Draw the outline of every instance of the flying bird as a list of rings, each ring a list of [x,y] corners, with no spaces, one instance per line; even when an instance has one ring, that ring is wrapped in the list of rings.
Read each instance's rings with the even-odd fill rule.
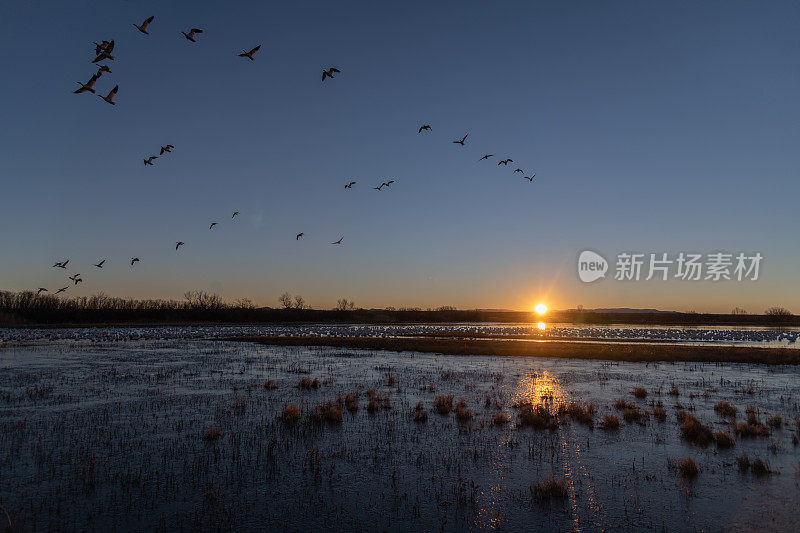
[[[48,289],[44,288],[38,288],[36,295],[38,296],[39,295],[43,292],[48,292]]]
[[[333,79],[334,78],[333,74],[336,73],[340,73],[340,70],[334,67],[331,67],[327,70],[323,69],[322,76],[322,81],[325,81],[326,77]]]
[[[56,267],[60,268],[65,269],[67,264],[69,263],[69,260],[65,260],[67,261],[60,262],[56,262],[53,266],[53,268],[57,268]]]
[[[535,177],[535,175],[534,173],[531,177],[523,176],[523,178],[529,180],[531,183]]]
[[[464,134],[466,135],[460,140],[457,140],[453,141],[453,143],[462,145],[463,146],[465,145],[465,141],[468,136],[468,134]]]
[[[181,32],[184,36],[188,40],[192,42],[196,42],[195,38],[195,35],[203,32],[203,30],[195,28],[192,28],[188,34],[182,31]]]
[[[103,264],[105,263],[106,259],[104,259],[98,263],[93,265],[94,266],[98,268],[103,268]]]
[[[147,165],[154,166],[153,164],[153,160],[158,158],[158,156],[151,156],[147,159],[143,159],[144,165],[147,166]]]
[[[100,77],[101,77],[103,73],[110,73],[112,72],[108,66],[104,65],[99,65],[99,67],[96,75],[98,79]]]
[[[144,34],[149,35],[147,29],[150,23],[154,20],[154,16],[150,16],[149,18],[145,19],[141,26],[134,24],[136,23],[133,24],[140,32]]]
[[[166,152],[171,153],[171,152],[174,147],[173,145],[169,144],[161,147],[161,150],[159,155],[163,155]]]
[[[494,155],[495,154],[485,154],[484,156],[479,159],[479,161],[484,160],[486,160]]]
[[[75,94],[79,94],[85,92],[90,92],[96,94],[94,87],[95,83],[99,77],[99,73],[94,75],[93,75],[87,83],[76,82],[81,86],[78,89],[74,91]]]
[[[113,100],[118,90],[118,85],[116,85],[109,93],[107,96],[97,95],[100,97],[110,104],[115,106],[115,102]]]
[[[74,280],[74,284],[77,285],[77,284],[82,282],[84,281],[80,278],[75,278]]]
[[[234,218],[238,215],[239,215],[239,211],[234,211],[231,218],[233,219]]]
[[[260,44],[255,47],[249,51],[249,52],[243,49],[241,54],[238,54],[238,58],[239,57],[247,58],[254,62],[254,58],[253,55],[260,49],[261,45]]]
[[[354,184],[356,184],[356,181],[352,181],[350,182],[344,186],[347,189],[351,189]]]
[[[343,238],[342,236],[339,240],[332,243],[334,245],[341,245],[342,243]]]
[[[418,133],[422,133],[423,130],[431,131],[432,129],[430,125],[428,124],[424,124],[426,125],[423,125],[419,128]]]
[[[211,230],[214,226],[218,224],[217,222],[212,222],[209,227],[209,230]]]
[[[304,236],[304,233],[303,232],[296,234],[296,240],[300,240],[298,239]]]
[[[514,173],[521,172],[519,173],[523,173],[525,172],[521,169],[518,168],[513,171]]]
[[[390,181],[383,183],[388,187],[393,183],[394,183],[395,180],[388,180]]]
[[[96,45],[96,58],[90,62],[97,63],[108,59],[113,61],[115,58],[111,54],[114,48],[114,40],[109,41],[104,41],[99,45],[96,43],[92,43]]]
[[[114,46],[114,40],[108,41],[104,40],[100,42],[102,43],[92,42],[95,46],[95,55],[99,55],[104,52],[109,53],[113,50]]]
[[[76,281],[74,280],[79,279],[80,275],[79,273],[78,273],[74,275],[67,278],[73,281]]]
[[[514,161],[511,159],[506,159],[498,162],[498,166],[502,164],[507,166],[508,163]]]
[[[58,294],[67,290],[68,288],[69,287],[65,287],[57,290],[55,294]]]
[[[177,241],[176,244],[175,250],[177,251],[180,246],[184,245],[184,242],[180,241]]]
[[[136,262],[140,262],[140,259],[137,257],[133,257],[132,259],[131,257],[131,261],[130,265],[133,266]]]

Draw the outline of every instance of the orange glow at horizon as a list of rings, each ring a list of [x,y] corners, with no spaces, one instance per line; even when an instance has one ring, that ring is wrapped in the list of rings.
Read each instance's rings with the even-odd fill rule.
[[[548,307],[543,303],[539,303],[534,307],[534,311],[538,314],[542,315],[546,313],[548,311]]]

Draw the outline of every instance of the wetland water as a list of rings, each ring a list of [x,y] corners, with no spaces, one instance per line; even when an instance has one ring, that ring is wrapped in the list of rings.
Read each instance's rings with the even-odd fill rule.
[[[20,330],[6,330],[0,359],[0,502],[17,530],[90,530],[162,528],[359,530],[470,529],[528,530],[532,528],[714,530],[741,528],[800,529],[800,451],[795,420],[800,416],[800,371],[798,367],[733,364],[665,363],[630,363],[527,357],[470,357],[321,348],[267,346],[166,335],[163,327],[158,335],[102,330],[75,330],[71,339],[52,340],[11,338]],[[555,428],[542,430],[520,425],[520,400],[556,413],[560,404],[596,405],[592,426],[559,414]],[[678,412],[689,412],[714,431],[728,431],[736,441],[731,449],[693,444],[682,438]],[[736,422],[744,422],[748,405],[768,434],[754,437],[739,436],[713,406],[727,400],[737,409]],[[314,417],[320,404],[357,392],[358,410],[341,409],[341,420]],[[433,409],[436,396],[464,399],[471,416],[461,421]],[[534,485],[552,478],[564,482],[564,497],[538,497]],[[772,473],[759,476],[739,468],[737,457],[765,461]],[[694,479],[683,477],[676,463],[685,456],[696,460],[700,472]],[[278,417],[290,403],[300,408],[300,420],[288,424]],[[623,398],[641,415],[628,421],[614,403]],[[605,414],[620,416],[618,431],[599,427]],[[317,388],[299,389],[301,379],[319,380]],[[428,420],[413,421],[420,401]],[[370,413],[369,389],[381,398]],[[653,415],[659,404],[667,412],[663,422]],[[777,413],[783,418],[779,426],[766,424]],[[645,388],[647,397],[635,398],[633,389]]]

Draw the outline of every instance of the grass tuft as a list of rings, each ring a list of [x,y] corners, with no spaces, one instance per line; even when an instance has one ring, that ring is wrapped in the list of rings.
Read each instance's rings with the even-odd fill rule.
[[[695,478],[698,474],[699,470],[696,462],[692,458],[688,457],[684,457],[678,461],[678,466],[683,477],[690,478]]]
[[[453,395],[440,395],[435,397],[434,404],[434,408],[437,413],[441,415],[448,415],[453,409]]]

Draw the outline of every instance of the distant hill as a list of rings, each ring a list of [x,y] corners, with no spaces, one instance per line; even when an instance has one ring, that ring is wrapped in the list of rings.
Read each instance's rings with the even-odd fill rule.
[[[666,314],[672,314],[679,313],[676,311],[667,311],[655,309],[619,308],[598,308],[594,309],[584,309],[585,312],[601,313],[608,314],[657,314],[661,313]]]

